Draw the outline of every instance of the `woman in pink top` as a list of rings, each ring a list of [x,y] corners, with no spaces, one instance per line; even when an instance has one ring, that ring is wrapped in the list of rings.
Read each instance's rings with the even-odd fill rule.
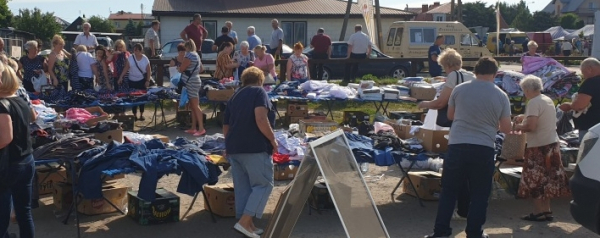
[[[270,84],[268,83],[274,84],[277,79],[277,75],[275,69],[274,63],[275,61],[272,55],[266,52],[266,46],[259,45],[254,48],[255,59],[252,65],[262,70],[265,74],[265,84]]]
[[[126,49],[125,44],[123,40],[117,40],[115,43],[115,49],[108,52],[107,56],[106,63],[109,64],[112,69],[113,75],[112,74],[113,79],[111,80],[113,89],[116,91],[119,91],[119,89],[128,88],[125,81],[124,81],[123,85],[119,85],[117,81],[124,70],[127,59],[130,57],[130,53]]]

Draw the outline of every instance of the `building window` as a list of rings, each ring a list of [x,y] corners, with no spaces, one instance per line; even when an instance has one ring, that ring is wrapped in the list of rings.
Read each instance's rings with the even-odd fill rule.
[[[116,28],[120,28],[120,22],[114,22],[114,24]]]
[[[594,2],[589,2],[588,5],[589,11],[594,11],[595,9],[594,10],[595,7]]]
[[[439,21],[444,21],[443,16],[436,16],[435,22],[436,21],[441,22]]]
[[[202,21],[204,28],[207,30],[208,34],[207,38],[210,39],[216,39],[217,35],[217,21]]]
[[[281,27],[284,33],[284,41],[283,39],[284,44],[288,44],[289,46],[293,46],[294,43],[300,42],[304,45],[308,45],[306,44],[307,32],[307,22],[304,21],[300,22],[295,22],[286,21],[282,22]],[[266,42],[269,43],[270,45],[270,42]]]

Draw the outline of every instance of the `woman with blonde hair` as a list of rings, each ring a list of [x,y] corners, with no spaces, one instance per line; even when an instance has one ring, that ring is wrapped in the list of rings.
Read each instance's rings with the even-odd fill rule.
[[[275,69],[275,64],[274,66],[275,61],[274,57],[270,54],[266,52],[266,47],[262,45],[259,45],[254,48],[254,52],[256,57],[253,66],[257,67],[263,71],[265,75],[265,83],[273,84],[277,79],[277,75]]]
[[[78,85],[73,84],[72,88],[76,90],[85,90],[94,89],[94,76],[97,69],[96,61],[92,54],[89,53],[87,47],[83,45],[79,45],[77,48],[77,52],[75,57],[76,59],[78,71]]]
[[[242,87],[238,89],[229,101],[224,115],[223,132],[225,139],[227,158],[231,165],[231,171],[235,188],[236,201],[235,206],[236,216],[239,220],[233,228],[247,237],[259,238],[263,230],[255,227],[253,218],[261,218],[273,187],[273,175],[272,154],[276,152],[278,147],[273,131],[275,120],[275,111],[263,86],[265,75],[263,70],[256,67],[250,67],[242,73],[241,79]]]
[[[182,74],[181,79],[185,84],[185,88],[187,92],[192,115],[192,125],[191,129],[184,131],[195,136],[203,136],[206,132],[203,123],[203,114],[199,104],[199,94],[202,84],[199,74],[203,69],[200,56],[199,57],[194,41],[189,40],[184,43],[186,54],[177,70]]]
[[[113,89],[117,91],[121,89],[128,89],[128,83],[126,79],[120,86],[118,80],[121,74],[123,74],[127,60],[130,56],[130,53],[127,51],[125,43],[123,40],[120,39],[115,42],[114,50],[109,50],[108,52],[106,61],[110,66],[113,70],[113,74],[112,75],[113,79],[112,83]],[[127,71],[124,76],[127,77]]]
[[[309,80],[308,57],[303,54],[304,46],[299,42],[294,45],[294,52],[289,58],[287,64],[287,80],[290,81],[294,80],[295,81],[300,81],[301,83],[305,82]]]
[[[48,71],[51,79],[54,86],[60,86],[64,91],[68,91],[69,81],[69,60],[71,56],[64,48],[65,42],[60,35],[55,35],[52,40],[52,50],[48,57]]]
[[[24,99],[15,95],[20,85],[19,80],[13,69],[3,63],[0,63],[1,80],[0,81],[0,132],[0,150],[7,150],[9,166],[0,172],[5,179],[0,186],[0,235],[8,237],[7,231],[9,224],[12,203],[15,212],[20,232],[19,237],[26,238],[34,238],[34,226],[31,212],[32,190],[32,183],[35,169],[31,143],[29,135],[29,124],[34,120],[31,111]]]

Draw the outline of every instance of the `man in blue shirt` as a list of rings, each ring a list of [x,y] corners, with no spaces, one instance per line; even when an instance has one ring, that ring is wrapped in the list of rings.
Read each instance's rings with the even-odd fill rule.
[[[433,45],[429,48],[428,53],[429,72],[432,78],[433,77],[442,76],[442,67],[438,64],[437,60],[439,55],[441,54],[441,50],[440,46],[443,44],[444,40],[444,36],[442,35],[438,35]]]
[[[247,40],[249,44],[249,49],[252,50],[257,46],[260,45],[262,45],[262,41],[261,40],[258,36],[255,35],[255,28],[254,26],[250,26],[247,28],[247,32],[248,36]]]

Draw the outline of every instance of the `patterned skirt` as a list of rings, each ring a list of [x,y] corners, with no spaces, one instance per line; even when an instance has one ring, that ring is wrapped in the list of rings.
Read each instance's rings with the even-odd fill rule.
[[[570,195],[569,180],[564,170],[561,159],[560,146],[559,142],[539,147],[526,148],[525,152],[525,159],[518,191],[518,196],[524,198],[543,199],[550,199]]]

